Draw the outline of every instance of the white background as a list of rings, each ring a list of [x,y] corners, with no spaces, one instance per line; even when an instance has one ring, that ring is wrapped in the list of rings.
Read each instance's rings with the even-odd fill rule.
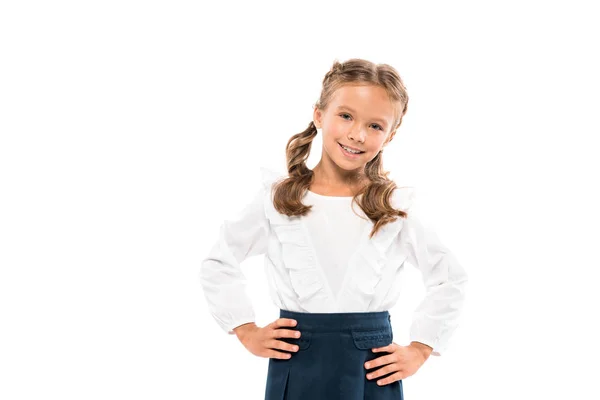
[[[598,171],[599,102],[598,17],[589,1],[317,2],[268,2],[122,1],[4,1],[0,12],[0,399],[262,399],[269,359],[252,356],[235,337],[223,333],[209,314],[198,278],[200,265],[217,236],[220,223],[245,205],[260,183],[259,167],[285,168],[285,145],[290,136],[307,128],[323,77],[335,59],[358,57],[395,66],[406,84],[410,99],[403,125],[384,154],[384,166],[398,184],[416,186],[420,210],[469,273],[468,296],[461,322],[445,355],[430,358],[416,374],[403,380],[406,399],[600,399],[596,382],[598,367],[598,229],[599,218]],[[267,295],[261,256],[243,262],[259,326],[279,317]],[[406,345],[410,314],[424,292],[416,271],[407,270],[404,295],[392,311],[396,343]],[[319,161],[322,141],[316,137],[308,167]]]

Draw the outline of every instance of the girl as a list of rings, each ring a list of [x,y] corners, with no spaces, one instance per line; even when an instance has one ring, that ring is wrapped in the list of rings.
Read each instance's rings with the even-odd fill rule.
[[[313,119],[306,130],[291,137],[287,144],[287,174],[280,174],[263,168],[263,184],[251,203],[235,218],[222,223],[218,240],[202,264],[200,277],[211,314],[224,331],[236,336],[253,355],[269,358],[265,395],[266,400],[403,399],[402,379],[414,374],[431,354],[438,357],[446,350],[464,303],[467,276],[465,271],[432,230],[425,228],[410,210],[414,197],[410,188],[398,188],[382,167],[383,149],[391,142],[407,110],[408,96],[401,78],[392,66],[351,58],[342,64],[336,60],[324,78],[321,95],[314,108]],[[427,293],[415,312],[410,331],[411,344],[403,346],[393,342],[390,310],[399,296],[399,283],[404,264],[411,264],[421,272]],[[252,304],[245,291],[245,278],[240,269],[242,260],[256,254],[265,254],[265,265],[272,301],[280,309],[279,318],[264,327],[256,326]],[[318,134],[323,135],[322,157],[312,171],[306,165],[313,138]]]

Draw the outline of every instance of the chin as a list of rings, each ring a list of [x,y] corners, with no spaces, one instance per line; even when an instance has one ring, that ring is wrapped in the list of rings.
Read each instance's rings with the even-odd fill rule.
[[[343,161],[334,161],[337,166],[341,169],[347,171],[356,171],[354,172],[362,171],[366,165],[366,162],[348,162],[345,160],[341,160]]]

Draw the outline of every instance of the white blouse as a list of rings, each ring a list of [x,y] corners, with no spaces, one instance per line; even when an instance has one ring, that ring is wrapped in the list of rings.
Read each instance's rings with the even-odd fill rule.
[[[246,292],[246,279],[239,266],[249,256],[264,254],[264,264],[271,298],[277,308],[300,312],[329,313],[386,311],[392,308],[400,295],[399,281],[405,263],[420,270],[427,293],[414,312],[409,334],[410,340],[426,344],[433,348],[432,355],[439,356],[446,350],[450,338],[458,324],[458,319],[464,305],[467,274],[451,252],[441,243],[435,232],[423,225],[410,209],[416,196],[411,188],[397,188],[392,195],[392,202],[395,208],[406,211],[408,216],[382,226],[373,238],[369,239],[373,223],[350,197],[323,196],[307,190],[302,202],[313,207],[307,216],[289,217],[276,211],[272,202],[272,184],[288,176],[266,168],[261,168],[263,183],[251,202],[233,218],[225,220],[221,226],[218,239],[201,265],[200,280],[211,314],[222,329],[229,334],[234,334],[233,328],[255,320],[254,308]]]

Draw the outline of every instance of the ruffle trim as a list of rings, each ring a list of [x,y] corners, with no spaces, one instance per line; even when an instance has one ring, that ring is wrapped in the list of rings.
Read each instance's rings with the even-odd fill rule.
[[[388,250],[404,226],[405,219],[398,217],[396,221],[383,225],[370,240],[368,236],[375,225],[369,220],[366,237],[358,249],[355,255],[351,257],[347,274],[338,298],[338,307],[346,312],[356,312],[369,309],[371,302],[375,296],[377,286],[381,281],[388,256]],[[397,188],[393,193],[391,200],[394,207],[408,212],[416,199],[414,188],[409,187]]]
[[[367,228],[355,253],[350,257],[342,286],[336,299],[334,297],[316,258],[314,249],[311,245],[309,234],[300,217],[291,217],[279,213],[273,206],[271,189],[273,184],[288,175],[266,168],[262,168],[263,183],[266,191],[265,212],[281,245],[281,255],[285,267],[288,271],[291,283],[301,308],[309,312],[356,312],[367,310],[374,296],[376,288],[382,277],[388,250],[403,226],[404,219],[400,218],[383,226],[373,238],[368,237],[374,226],[358,206],[357,210],[367,221]],[[398,188],[393,192],[392,201],[395,207],[408,212],[414,201],[415,195],[413,188]]]
[[[311,245],[309,236],[305,230],[300,217],[291,217],[279,213],[273,206],[272,188],[273,184],[288,176],[268,168],[262,168],[263,183],[266,191],[265,214],[270,221],[271,227],[281,245],[281,255],[284,267],[287,269],[292,287],[297,296],[297,300],[301,308],[309,312],[314,312],[319,310],[328,309],[327,304],[332,305],[329,289],[325,284]],[[331,307],[329,311],[335,311]]]

